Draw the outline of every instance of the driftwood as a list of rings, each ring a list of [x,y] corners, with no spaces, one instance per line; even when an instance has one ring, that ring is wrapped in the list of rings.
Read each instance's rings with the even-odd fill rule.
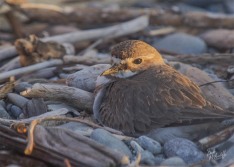
[[[72,22],[89,25],[91,24],[110,23],[114,23],[131,19],[135,18],[141,15],[149,15],[152,24],[163,25],[170,25],[177,26],[186,25],[194,27],[214,27],[218,28],[222,27],[229,28],[234,28],[234,16],[232,15],[219,14],[215,13],[201,12],[202,11],[196,12],[181,13],[169,9],[165,10],[161,8],[145,9],[123,8],[114,10],[110,10],[94,8],[76,8],[72,10],[67,11],[60,8],[56,6],[52,6],[51,8],[46,8],[41,6],[37,4],[23,3],[25,4],[17,5],[16,9],[21,12],[25,14],[30,20],[54,23],[59,24],[64,24]]]
[[[69,161],[72,166],[88,166],[86,167],[110,166],[125,165],[129,163],[128,157],[117,152],[109,149],[101,145],[86,137],[76,134],[71,131],[65,129],[59,128],[44,128],[40,126],[36,127],[34,136],[35,138],[35,148],[30,156],[47,162],[56,166],[64,166],[64,158],[66,157]],[[18,134],[14,131],[9,128],[0,125],[0,138],[3,143],[10,148],[19,152],[23,153],[27,142],[25,137]]]
[[[52,60],[36,64],[29,66],[16,69],[10,71],[4,72],[0,74],[0,82],[1,82],[8,78],[12,76],[17,76],[23,74],[29,73],[35,71],[49,67],[54,66],[62,65],[63,63],[63,61],[62,60],[58,60],[54,59],[56,60]]]
[[[31,123],[33,120],[38,119],[42,119],[48,117],[59,116],[61,117],[65,115],[70,112],[72,112],[64,108],[62,108],[57,110],[56,110],[45,113],[38,116],[36,116],[24,119],[19,120],[15,120],[5,119],[0,118],[0,124],[2,125],[9,126],[14,125],[12,124],[18,125],[22,123],[27,124]]]
[[[70,104],[75,107],[77,108],[84,109],[90,111],[92,110],[93,100],[93,94],[80,89],[66,86],[51,84],[34,84],[32,88],[25,91],[20,94],[23,95],[23,96],[33,98],[42,98],[57,101],[61,101]]]
[[[149,20],[148,16],[141,16],[137,18],[126,22],[104,28],[94,29],[81,31],[64,34],[51,37],[43,38],[42,41],[53,41],[61,43],[71,43],[97,39],[105,37],[110,38],[114,38],[133,33],[137,32],[144,29],[144,28],[148,26],[149,22]],[[14,46],[10,46],[0,50],[0,56],[1,54],[0,60],[2,60],[16,56],[17,54],[16,50]]]
[[[224,66],[226,67],[227,65],[234,64],[234,54],[222,53],[224,54],[203,54],[194,56],[192,55],[173,55],[175,56],[163,55],[164,59],[165,58],[169,61],[178,61],[184,63],[192,64],[192,63],[201,65],[205,65],[216,64],[220,66]]]
[[[234,126],[230,126],[232,127],[229,127],[217,133],[204,138],[200,139],[198,142],[199,147],[203,150],[207,150],[206,149],[218,144],[219,144],[224,141],[226,140],[233,135],[234,131]]]

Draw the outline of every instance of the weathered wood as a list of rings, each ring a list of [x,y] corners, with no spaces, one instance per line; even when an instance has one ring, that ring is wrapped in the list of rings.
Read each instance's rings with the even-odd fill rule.
[[[51,37],[43,38],[42,41],[53,41],[61,43],[71,43],[97,39],[102,38],[108,38],[108,39],[122,36],[140,31],[147,27],[149,23],[149,17],[147,16],[141,16],[137,18],[126,22],[125,22],[115,25],[103,28],[87,30],[69,33],[55,36]],[[17,54],[16,50],[14,46],[10,46],[0,50],[0,61],[9,58],[16,56]]]
[[[128,165],[129,161],[128,157],[120,153],[110,149],[88,138],[72,132],[72,131],[61,128],[44,128],[41,126],[37,126],[34,133],[35,141],[35,147],[30,157],[34,157],[42,161],[46,161],[48,163],[52,165],[59,166],[64,166],[64,159],[68,159],[72,166],[81,166],[94,167],[101,166],[99,167],[109,166]],[[10,128],[0,125],[0,139],[4,145],[18,152],[23,153],[25,147],[27,142],[25,136],[18,134]]]
[[[23,74],[29,73],[37,70],[43,69],[48,67],[62,65],[63,63],[63,61],[62,60],[54,59],[56,60],[52,60],[36,64],[29,66],[16,69],[10,71],[4,72],[0,74],[0,82],[1,82],[8,78],[12,76],[17,76]]]
[[[92,93],[76,88],[61,85],[49,84],[34,84],[32,88],[25,91],[20,94],[23,95],[23,96],[33,98],[43,98],[56,101],[60,101],[66,103],[67,103],[75,107],[80,109],[84,109],[90,111],[92,110],[93,100],[94,98]]]
[[[232,127],[229,127],[217,133],[206,137],[199,140],[198,143],[199,147],[203,150],[207,150],[206,149],[218,144],[219,144],[226,140],[233,135],[234,131],[234,126],[230,126]]]

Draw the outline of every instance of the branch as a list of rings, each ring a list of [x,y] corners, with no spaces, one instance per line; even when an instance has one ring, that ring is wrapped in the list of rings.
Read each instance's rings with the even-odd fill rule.
[[[55,60],[48,61],[41,63],[36,64],[29,66],[16,69],[10,71],[4,72],[0,74],[0,82],[1,82],[8,78],[12,76],[17,76],[19,75],[28,73],[42,69],[44,69],[44,68],[53,66],[62,65],[63,63],[63,61],[62,60],[54,59]]]
[[[65,102],[72,105],[73,106],[80,109],[84,109],[90,111],[92,110],[93,100],[93,94],[80,89],[66,86],[51,84],[42,84],[36,83],[38,84],[34,84],[32,88],[22,92],[21,93],[22,96],[33,98],[43,98],[56,101],[60,101]]]
[[[93,40],[101,38],[108,36],[108,38],[114,38],[126,35],[140,31],[147,27],[149,23],[149,17],[147,16],[141,16],[137,18],[126,22],[121,23],[116,25],[103,28],[88,30],[81,31],[64,34],[46,38],[43,38],[42,41],[53,41],[61,43],[73,43],[82,41]],[[11,46],[0,50],[0,61],[9,58],[16,56],[17,54],[16,50],[14,46]]]

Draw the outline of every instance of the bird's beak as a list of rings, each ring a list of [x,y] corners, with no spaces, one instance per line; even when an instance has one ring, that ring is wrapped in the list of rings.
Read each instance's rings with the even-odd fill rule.
[[[115,65],[103,72],[101,75],[102,76],[114,75],[121,71],[128,69],[127,68],[126,64],[124,64],[120,63],[122,64]]]

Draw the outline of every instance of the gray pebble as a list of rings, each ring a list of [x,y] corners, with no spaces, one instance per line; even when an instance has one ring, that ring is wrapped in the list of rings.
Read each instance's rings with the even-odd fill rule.
[[[164,153],[165,153],[167,157],[172,157],[177,156],[183,159],[186,163],[191,164],[197,163],[201,161],[205,158],[205,156],[203,152],[199,150],[195,143],[192,142],[192,141],[182,138],[175,138],[165,143],[164,148]]]
[[[183,161],[184,160],[179,157],[172,157],[170,158],[169,158],[165,160],[160,164],[163,166],[180,166],[178,167],[186,166],[186,163]]]
[[[2,104],[0,104],[0,118],[7,119],[11,119],[10,115],[8,113],[4,107],[3,108]]]
[[[105,130],[101,129],[95,129],[91,134],[90,138],[96,141],[97,142],[102,144],[110,148],[118,151],[130,157],[131,159],[132,155],[132,154],[129,149],[125,144],[125,143],[120,140],[112,135],[112,134]]]
[[[176,34],[169,35],[164,38],[161,40],[155,43],[154,42],[154,47],[155,47],[160,50],[164,50],[172,53],[183,54],[198,54],[203,53],[207,51],[207,47],[205,42],[201,39],[198,37],[182,33],[174,33]]]
[[[223,149],[221,152],[221,150],[217,152],[217,156],[218,155],[216,159],[217,160],[221,160],[221,163],[225,164],[228,163],[233,162],[234,156],[234,145],[232,142],[232,146],[227,150],[228,149]]]
[[[29,100],[26,98],[17,94],[13,93],[9,93],[8,92],[7,97],[11,103],[21,108],[23,108],[25,105]]]
[[[156,141],[146,136],[140,136],[140,137],[136,139],[138,140],[136,140],[142,148],[149,151],[154,154],[158,154],[161,153],[162,149],[162,148],[159,142]]]
[[[224,0],[224,7],[225,7],[227,12],[231,14],[233,14],[234,12],[234,0]]]
[[[154,155],[150,152],[146,150],[142,152],[141,153],[141,159],[140,163],[142,164],[151,165],[156,165],[155,160],[155,159]]]
[[[31,88],[32,86],[33,85],[26,82],[19,82],[21,83],[17,83],[14,88],[14,90],[18,93],[19,93],[26,90],[27,88]]]
[[[10,104],[7,105],[7,110],[10,116],[15,119],[19,118],[20,115],[23,114],[23,113],[22,109],[17,106]]]

